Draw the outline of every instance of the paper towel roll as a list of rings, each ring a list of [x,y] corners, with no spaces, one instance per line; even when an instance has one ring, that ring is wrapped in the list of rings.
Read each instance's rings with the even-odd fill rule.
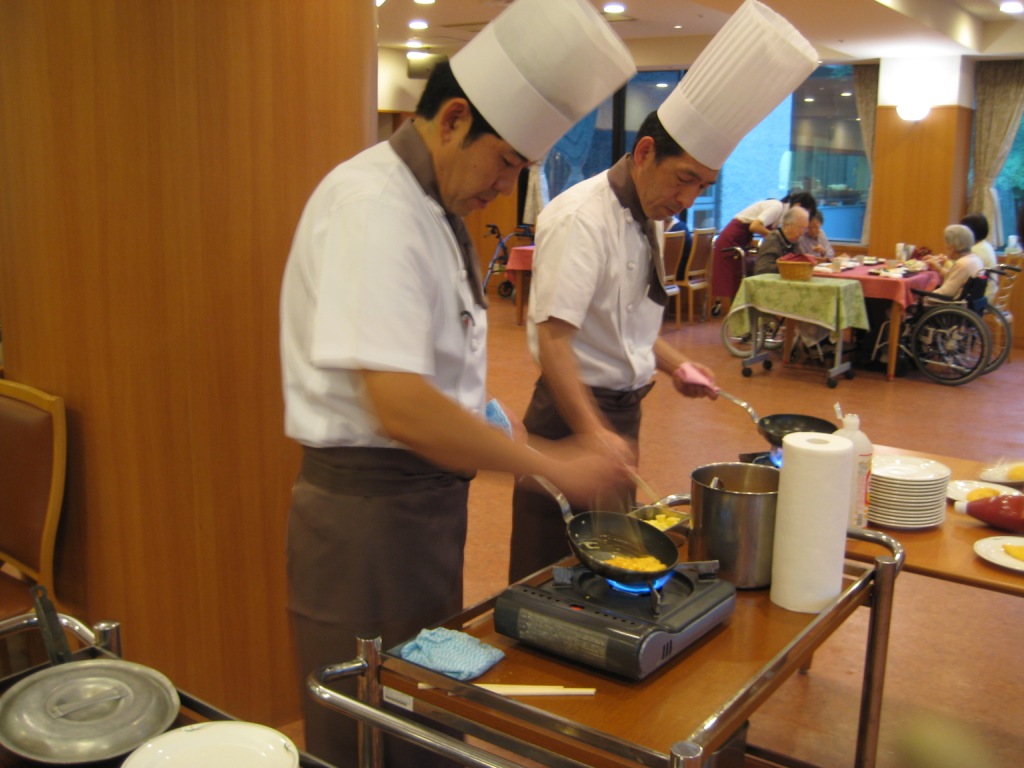
[[[852,441],[845,437],[821,433],[799,432],[783,437],[783,462],[780,474],[774,539],[770,598],[773,603],[789,610],[808,613],[818,612],[841,593],[844,555],[852,477],[851,466],[854,458]]]

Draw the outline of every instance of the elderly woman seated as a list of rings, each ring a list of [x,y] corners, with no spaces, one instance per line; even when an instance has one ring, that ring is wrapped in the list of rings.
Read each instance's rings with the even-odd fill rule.
[[[955,300],[968,280],[982,272],[985,268],[983,261],[972,249],[975,243],[974,235],[968,227],[960,224],[954,224],[945,228],[944,237],[947,248],[945,255],[931,254],[923,259],[928,267],[939,274],[942,283],[933,292]]]

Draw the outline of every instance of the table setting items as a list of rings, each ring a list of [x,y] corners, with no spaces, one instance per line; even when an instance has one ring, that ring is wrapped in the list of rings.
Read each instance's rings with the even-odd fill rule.
[[[871,523],[885,527],[899,529],[917,529],[937,526],[944,521],[946,510],[946,496],[951,472],[948,466],[934,460],[911,456],[883,455],[874,457],[870,482],[868,519]]]

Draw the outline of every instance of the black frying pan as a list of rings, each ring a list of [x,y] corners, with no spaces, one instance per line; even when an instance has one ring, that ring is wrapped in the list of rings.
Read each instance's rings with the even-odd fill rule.
[[[573,552],[584,566],[604,577],[627,584],[655,581],[673,569],[678,561],[679,551],[675,543],[663,532],[648,523],[622,513],[602,511],[591,511],[574,515],[564,495],[545,478],[534,476],[538,483],[558,501],[567,526],[567,536]],[[652,556],[665,566],[659,571],[643,571],[624,568],[609,564],[607,560],[617,555],[635,557]]]
[[[773,446],[782,448],[782,439],[788,434],[795,432],[814,432],[830,434],[837,430],[837,426],[831,422],[817,417],[795,414],[775,414],[761,418],[749,404],[722,390],[718,390],[719,395],[745,409],[749,414],[757,426],[760,434]]]

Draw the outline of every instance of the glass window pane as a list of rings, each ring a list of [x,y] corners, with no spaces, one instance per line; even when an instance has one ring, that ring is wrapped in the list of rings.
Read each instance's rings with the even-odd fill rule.
[[[707,227],[723,228],[737,212],[760,199],[783,197],[792,190],[808,188],[815,195],[824,214],[826,232],[831,240],[860,242],[871,171],[865,157],[853,91],[852,66],[830,66],[819,67],[792,98],[787,99],[740,142],[721,171],[718,182],[698,198],[690,210],[689,223],[692,228]],[[618,159],[613,146],[629,152],[642,120],[666,99],[686,72],[673,70],[640,72],[626,85],[619,99],[610,98],[560,140],[549,154],[544,166],[551,197],[572,185],[608,168]],[[621,130],[621,141],[614,142],[614,130]]]
[[[996,189],[998,193],[1002,224],[1004,242],[995,243],[996,247],[1003,247],[1006,237],[1013,234],[1021,235],[1020,229],[1022,223],[1018,217],[1024,209],[1024,122],[1022,122],[1006,161],[996,181]]]

